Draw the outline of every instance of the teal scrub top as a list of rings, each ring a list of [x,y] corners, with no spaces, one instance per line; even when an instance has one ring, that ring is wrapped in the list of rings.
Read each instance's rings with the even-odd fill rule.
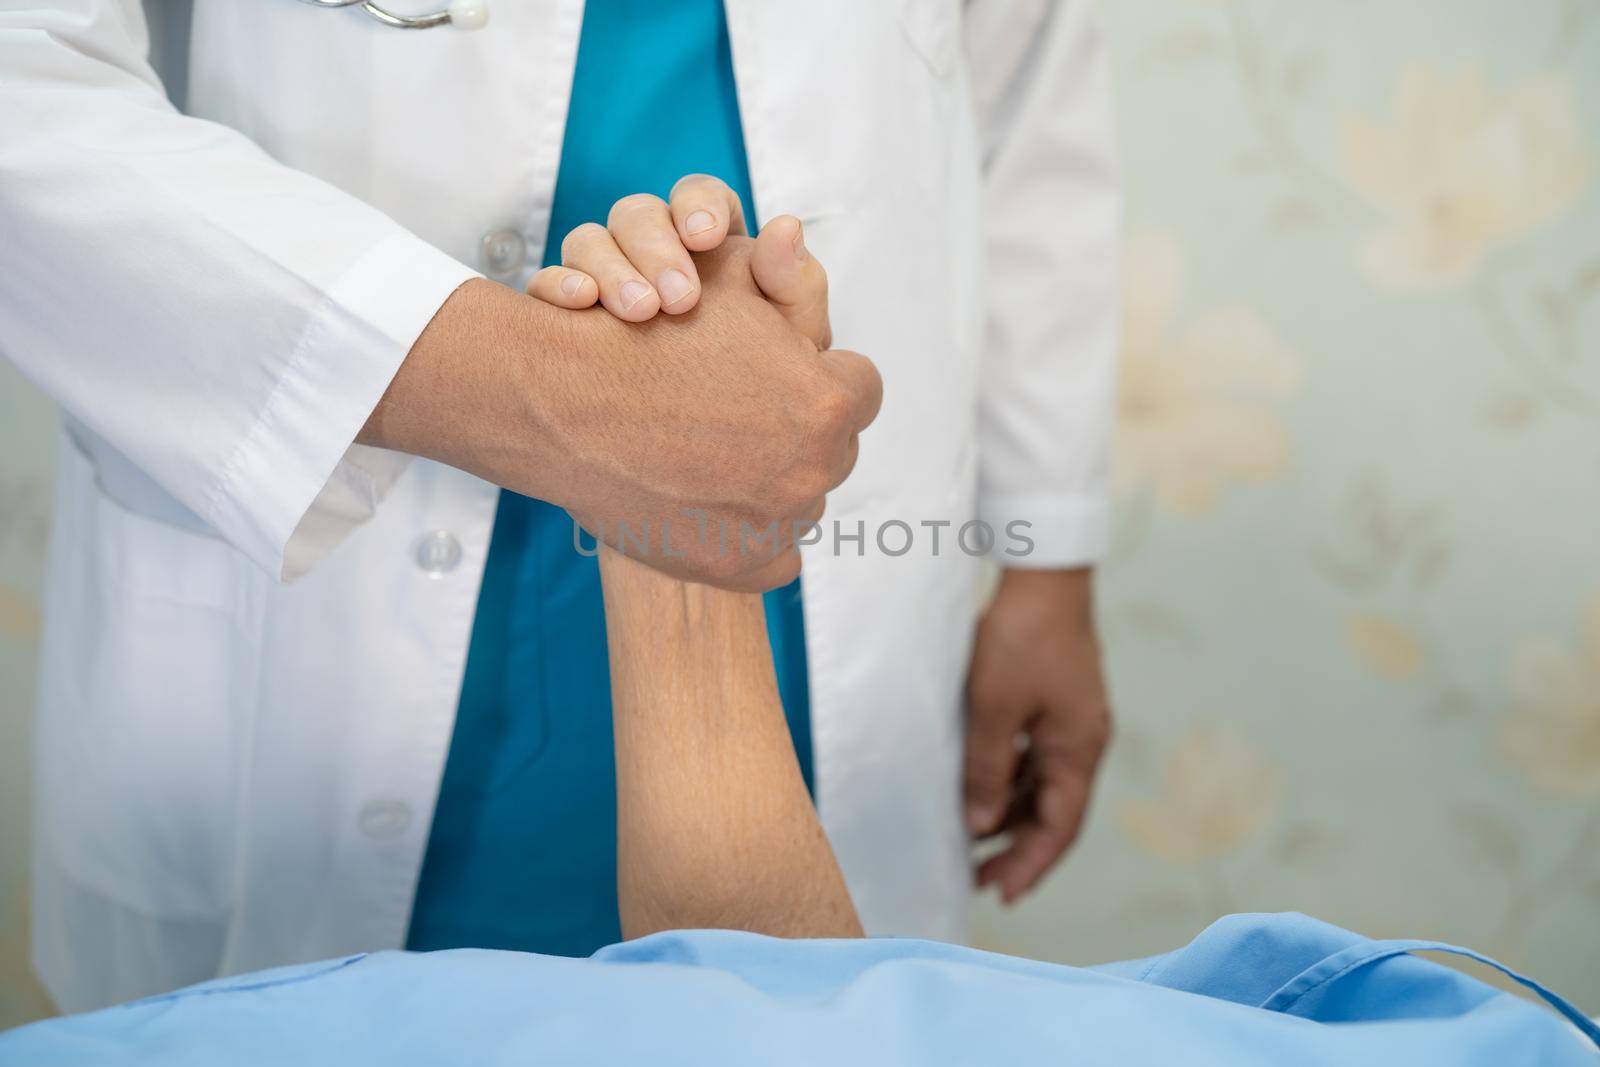
[[[474,946],[584,956],[621,938],[616,894],[615,783],[608,659],[597,561],[575,551],[571,519],[559,508],[506,491],[501,494],[474,624],[457,717],[414,904],[407,947],[421,950]],[[604,222],[615,200],[643,190],[665,197],[679,176],[700,172],[722,177],[740,196],[752,221],[754,214],[722,0],[590,0],[586,6],[544,263],[559,262],[560,238],[582,222]],[[779,688],[808,788],[812,783],[808,690],[799,581],[767,595],[766,612]]]

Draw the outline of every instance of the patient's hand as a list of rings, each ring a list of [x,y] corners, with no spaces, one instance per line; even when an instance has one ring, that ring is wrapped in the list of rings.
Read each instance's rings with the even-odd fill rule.
[[[777,692],[760,597],[685,583],[603,547],[600,558],[612,676],[617,782],[618,891],[623,933],[629,938],[675,928],[730,928],[788,937],[856,937],[862,933],[854,907],[802,779]]]
[[[660,313],[678,316],[697,306],[703,290],[691,253],[715,250],[729,236],[747,233],[738,197],[722,180],[706,175],[690,175],[678,180],[666,202],[650,194],[634,194],[614,203],[606,226],[590,223],[575,228],[562,240],[562,265],[546,267],[529,280],[528,294],[562,308],[583,309],[599,302],[619,320],[645,322]],[[783,214],[771,220],[756,239],[750,267],[758,287],[797,329],[823,350],[831,347],[825,270],[805,248],[802,225],[796,217]]]

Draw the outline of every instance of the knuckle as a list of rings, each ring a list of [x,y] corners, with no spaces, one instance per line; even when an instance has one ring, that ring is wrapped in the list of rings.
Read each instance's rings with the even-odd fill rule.
[[[847,433],[855,404],[855,398],[848,388],[836,380],[830,380],[826,386],[818,391],[814,399],[811,414],[813,434],[825,437],[836,437]]]
[[[605,234],[605,229],[596,223],[586,222],[574,228],[562,239],[561,250],[564,261],[592,246]]]
[[[833,486],[827,473],[820,468],[810,466],[793,474],[785,496],[785,517],[795,517],[807,521],[813,521],[821,515],[823,505],[821,500]]]
[[[664,206],[664,202],[656,195],[645,193],[636,193],[624,197],[615,202],[610,211],[608,221],[612,226],[639,216],[655,214]]]
[[[833,437],[810,430],[800,441],[800,447],[791,453],[787,459],[786,467],[772,483],[776,490],[770,499],[774,509],[783,517],[797,515],[811,507],[815,501],[833,488],[832,473],[837,467],[838,448]]]
[[[713,188],[725,185],[720,179],[708,174],[695,172],[680,177],[670,191],[669,196],[676,196],[681,193],[708,186]]]

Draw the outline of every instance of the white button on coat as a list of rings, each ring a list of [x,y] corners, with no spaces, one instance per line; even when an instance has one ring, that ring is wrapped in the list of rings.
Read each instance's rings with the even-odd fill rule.
[[[484,234],[480,241],[480,260],[485,273],[497,277],[506,277],[516,274],[522,267],[526,258],[526,242],[518,231],[511,229],[500,229]]]
[[[416,550],[417,565],[430,576],[439,576],[454,570],[462,560],[462,547],[460,541],[452,534],[447,531],[436,531],[429,534],[419,541]]]
[[[412,809],[405,801],[394,799],[376,799],[365,803],[358,814],[358,826],[362,833],[368,837],[377,840],[393,839],[405,831],[412,821]]]

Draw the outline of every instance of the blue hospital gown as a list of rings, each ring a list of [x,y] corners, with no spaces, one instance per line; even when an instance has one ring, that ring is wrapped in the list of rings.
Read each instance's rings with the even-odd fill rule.
[[[666,933],[604,949],[588,960],[475,949],[425,953],[386,952],[226,979],[104,1011],[43,1022],[0,1035],[2,1067],[264,1067],[599,1064],[924,1065],[1092,1064],[1224,1067],[1380,1064],[1476,1067],[1595,1067],[1600,1030],[1550,993],[1568,1019],[1405,951],[1430,943],[1375,941],[1293,914],[1228,916],[1168,955],[1096,968],[1058,966],[915,940],[790,941],[719,931]]]

